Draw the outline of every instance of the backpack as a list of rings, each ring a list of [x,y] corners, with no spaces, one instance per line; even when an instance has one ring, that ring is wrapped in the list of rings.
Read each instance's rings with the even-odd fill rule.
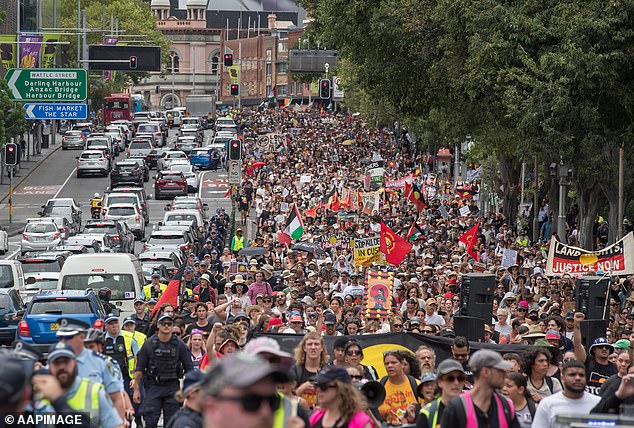
[[[551,394],[551,396],[554,392],[554,386],[553,382],[552,377],[548,376],[545,376],[544,380]]]

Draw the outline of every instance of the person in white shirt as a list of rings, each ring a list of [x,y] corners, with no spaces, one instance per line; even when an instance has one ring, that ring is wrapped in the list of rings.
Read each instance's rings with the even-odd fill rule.
[[[512,327],[507,323],[508,312],[506,309],[500,308],[497,312],[497,316],[498,320],[496,324],[494,329],[502,335],[506,335],[506,336],[510,335],[512,331]]]
[[[426,302],[425,310],[426,312],[425,319],[425,323],[430,324],[435,324],[441,327],[445,326],[445,322],[444,318],[436,313],[437,304],[434,298],[429,298]]]
[[[579,361],[575,360],[564,362],[562,369],[561,380],[564,389],[560,392],[542,399],[535,414],[533,421],[533,427],[547,428],[554,427],[556,416],[560,414],[575,415],[582,415],[589,414],[592,409],[601,399],[601,397],[585,391],[586,383],[586,372],[585,365]]]

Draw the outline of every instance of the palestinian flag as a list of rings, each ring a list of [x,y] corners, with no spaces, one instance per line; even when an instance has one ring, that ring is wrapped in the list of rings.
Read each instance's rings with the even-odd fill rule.
[[[408,231],[406,238],[409,240],[414,241],[418,239],[420,237],[424,235],[423,231],[420,228],[417,223],[418,219],[417,217],[417,219],[413,221]]]
[[[292,238],[298,240],[304,233],[304,229],[300,214],[295,203],[293,206],[286,221],[286,226],[284,232]]]

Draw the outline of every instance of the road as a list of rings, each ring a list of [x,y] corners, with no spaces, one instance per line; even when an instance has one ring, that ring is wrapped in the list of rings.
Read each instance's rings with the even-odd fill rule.
[[[82,152],[78,150],[58,150],[41,164],[24,182],[14,189],[13,206],[13,221],[17,223],[25,223],[27,218],[39,217],[38,212],[47,201],[52,198],[73,197],[82,209],[82,224],[90,218],[90,200],[97,191],[102,195],[109,185],[109,177],[76,177],[76,157]],[[222,207],[229,212],[231,207],[230,199],[224,197],[228,187],[226,171],[201,171],[200,176],[200,186],[197,192],[203,202],[208,204],[210,217],[214,215],[217,208]],[[169,200],[154,201],[154,177],[157,171],[151,170],[149,182],[144,185],[149,198],[148,202],[150,219],[146,232],[147,237],[159,221],[163,219],[165,207],[169,204]],[[21,235],[9,238],[9,250],[4,258],[13,258],[18,257]],[[0,215],[8,219],[9,206],[7,201],[0,205]],[[168,141],[168,146],[172,147],[176,138],[177,130],[170,130]],[[205,131],[204,145],[211,143],[211,131]],[[136,245],[137,255],[142,245],[137,241]],[[124,159],[123,151],[116,160]]]

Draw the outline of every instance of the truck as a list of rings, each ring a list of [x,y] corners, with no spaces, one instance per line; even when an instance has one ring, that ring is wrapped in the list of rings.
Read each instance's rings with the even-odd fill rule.
[[[215,108],[215,98],[213,95],[195,94],[186,97],[186,116],[197,116],[203,118],[203,125],[206,129],[210,128],[216,115]]]

